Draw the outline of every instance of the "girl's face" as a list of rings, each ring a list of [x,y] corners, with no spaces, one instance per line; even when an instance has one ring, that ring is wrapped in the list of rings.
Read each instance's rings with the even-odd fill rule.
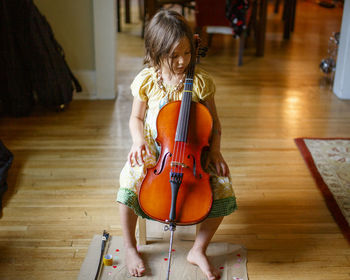
[[[186,71],[189,64],[191,60],[191,47],[187,37],[183,37],[175,47],[170,55],[168,59],[172,69],[176,75],[178,75],[182,74]],[[170,71],[171,74],[171,70],[168,63],[166,62],[161,65],[166,68],[163,70]]]

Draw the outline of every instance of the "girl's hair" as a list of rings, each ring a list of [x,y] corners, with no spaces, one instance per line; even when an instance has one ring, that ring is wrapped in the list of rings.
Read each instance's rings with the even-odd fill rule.
[[[189,67],[191,67],[195,61],[195,50],[192,30],[184,18],[177,12],[169,10],[161,10],[157,12],[148,25],[145,34],[145,48],[146,52],[144,60],[144,64],[158,68],[160,68],[161,64],[164,60],[168,63],[170,69],[173,72],[171,65],[171,56],[174,49],[183,37],[187,38],[190,44],[191,52],[191,61]]]

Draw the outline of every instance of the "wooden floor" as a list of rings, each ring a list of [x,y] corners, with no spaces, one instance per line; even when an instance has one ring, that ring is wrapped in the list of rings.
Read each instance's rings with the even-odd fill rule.
[[[342,10],[321,8],[312,1],[299,1],[295,30],[289,41],[283,41],[281,14],[274,14],[270,6],[264,58],[254,57],[254,39],[250,40],[242,68],[237,66],[237,53],[238,43],[229,36],[215,36],[207,57],[202,60],[202,65],[214,76],[217,86],[216,101],[223,128],[222,150],[230,168],[239,206],[237,212],[225,218],[213,240],[242,244],[248,249],[248,272],[250,280],[319,279],[350,280],[350,253],[349,246],[333,219],[302,158],[293,141],[297,137],[350,137],[350,101],[339,100],[332,92],[318,67],[321,59],[327,56],[328,40],[332,33],[340,30]],[[118,177],[127,155],[130,143],[127,121],[131,102],[128,87],[133,77],[142,66],[143,42],[140,38],[140,23],[124,26],[124,33],[118,34],[118,82],[119,98],[115,101],[74,101],[67,111],[61,113],[36,111],[28,118],[0,118],[0,138],[14,154],[15,159],[8,178],[9,188],[4,200],[3,216],[0,220],[0,279],[76,279],[92,236],[106,229],[113,235],[120,235],[121,231],[117,205],[115,199],[118,188]]]

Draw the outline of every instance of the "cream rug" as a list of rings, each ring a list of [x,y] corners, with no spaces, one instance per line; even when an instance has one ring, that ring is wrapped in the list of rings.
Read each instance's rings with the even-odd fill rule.
[[[146,274],[142,277],[132,277],[128,272],[124,260],[123,243],[122,237],[116,236],[111,236],[106,254],[112,254],[113,258],[113,266],[103,266],[99,279],[103,280],[148,279],[157,279],[166,280],[168,261],[168,253],[169,243],[165,241],[155,241],[146,245],[139,246],[139,251],[143,258],[146,266]],[[248,280],[246,264],[247,262],[247,250],[240,245],[225,243],[211,243],[208,248],[207,254],[214,266],[218,268],[221,272],[221,280]],[[188,241],[180,241],[176,240],[173,245],[173,249],[170,279],[175,280],[185,279],[192,280],[205,280],[206,278],[197,266],[193,266],[186,261],[187,252],[191,247],[194,242]],[[101,235],[95,235],[89,247],[87,255],[81,267],[78,280],[91,280],[95,279],[100,254],[101,242]]]
[[[346,238],[350,241],[350,139],[325,139],[297,138],[295,141],[306,162],[315,181],[325,198],[326,203],[334,218],[342,230]]]

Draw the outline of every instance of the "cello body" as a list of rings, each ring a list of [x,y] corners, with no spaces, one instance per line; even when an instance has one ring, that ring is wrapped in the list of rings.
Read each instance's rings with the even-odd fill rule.
[[[204,171],[202,167],[203,157],[208,146],[213,123],[211,115],[208,109],[202,104],[187,99],[190,109],[187,110],[189,115],[187,123],[184,124],[186,132],[186,137],[181,137],[181,133],[178,132],[181,125],[181,115],[183,114],[181,106],[184,101],[177,101],[171,102],[162,108],[159,113],[157,120],[157,130],[158,134],[156,140],[161,147],[161,151],[156,166],[147,170],[147,173],[140,187],[138,196],[140,207],[149,217],[160,222],[166,223],[175,222],[179,225],[190,225],[198,223],[205,219],[209,213],[212,205],[213,197],[209,179],[209,174]],[[180,182],[174,187],[174,176],[179,178]],[[170,212],[174,213],[169,218]],[[174,191],[173,187],[178,188]]]

